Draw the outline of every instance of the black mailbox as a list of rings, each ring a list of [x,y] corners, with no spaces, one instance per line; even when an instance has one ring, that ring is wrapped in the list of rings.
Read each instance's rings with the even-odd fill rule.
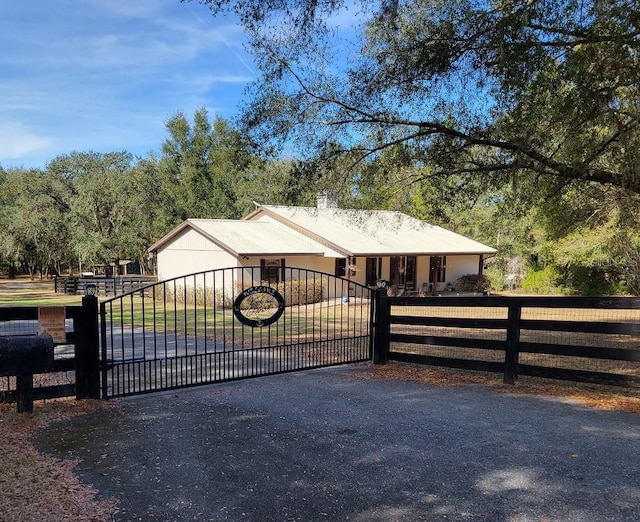
[[[16,376],[16,403],[18,413],[33,411],[33,374],[53,371],[54,353],[54,345],[53,338],[49,335],[37,335],[33,336],[10,336],[0,337],[0,377]]]
[[[54,343],[51,335],[35,335],[33,336],[10,336],[0,337],[0,376],[22,376],[53,371],[54,353]]]

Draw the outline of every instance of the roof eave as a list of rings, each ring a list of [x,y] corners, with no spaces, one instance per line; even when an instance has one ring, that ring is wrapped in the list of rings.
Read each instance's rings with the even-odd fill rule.
[[[427,252],[423,251],[417,252],[407,252],[403,251],[382,253],[378,252],[354,252],[351,256],[358,257],[382,257],[405,256],[450,256],[483,255],[497,253],[497,250],[491,249],[493,250],[473,251],[461,252],[443,251]]]
[[[149,247],[148,252],[156,252],[164,245],[172,240],[189,227],[190,228],[203,236],[233,256],[238,257],[241,255],[226,244],[220,241],[208,233],[188,219],[187,219],[168,234]]]
[[[314,252],[316,253],[306,252],[303,253],[299,252],[240,252],[237,256],[260,257],[319,257],[323,257],[325,253],[321,252]]]

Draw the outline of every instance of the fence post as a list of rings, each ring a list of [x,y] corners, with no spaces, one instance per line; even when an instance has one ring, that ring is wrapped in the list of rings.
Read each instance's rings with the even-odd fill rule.
[[[374,338],[373,357],[374,364],[384,364],[388,361],[390,324],[389,323],[390,307],[386,287],[384,288],[377,288],[375,294]]]
[[[16,375],[16,408],[18,413],[28,413],[33,412],[33,374],[28,374],[24,375]]]
[[[98,298],[94,295],[85,295],[82,299],[82,311],[74,326],[76,333],[75,355],[76,365],[76,399],[100,399],[99,343],[98,316]]]
[[[510,301],[508,312],[507,337],[507,346],[505,356],[504,384],[515,384],[517,377],[517,368],[519,356],[520,323],[521,315],[521,303],[519,299],[515,298]]]

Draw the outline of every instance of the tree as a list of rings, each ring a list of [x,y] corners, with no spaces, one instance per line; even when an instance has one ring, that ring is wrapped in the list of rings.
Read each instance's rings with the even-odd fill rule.
[[[157,195],[158,175],[152,164],[142,162],[135,166],[133,156],[127,152],[98,153],[92,152],[79,153],[75,152],[69,155],[59,156],[47,165],[49,173],[69,181],[73,192],[67,217],[72,231],[71,242],[80,263],[86,266],[101,263],[108,267],[113,263],[119,271],[119,260],[130,259],[143,260],[153,232],[154,210],[158,208]]]
[[[301,202],[307,200],[308,193],[313,191],[313,185],[304,183],[304,177],[298,175],[300,162],[289,160],[260,161],[254,158],[250,167],[234,181],[234,192],[236,196],[236,205],[241,215],[245,215],[255,209],[254,203],[278,205],[304,204]]]
[[[70,229],[67,216],[70,206],[71,189],[66,181],[50,173],[37,170],[12,169],[6,175],[0,188],[2,203],[0,210],[0,224],[3,232],[0,236],[0,248],[12,274],[18,266],[23,266],[33,279],[39,270],[41,276],[60,272],[63,264],[67,264],[72,256],[70,246]]]
[[[571,290],[583,294],[640,293],[640,197],[618,188],[592,183],[579,187],[569,186],[537,206],[534,211],[536,221],[542,225],[545,234],[540,237],[535,248],[546,266],[553,265],[563,279],[563,283]]]
[[[162,187],[168,225],[173,226],[188,218],[229,218],[237,216],[236,197],[233,189],[234,183],[243,177],[251,161],[247,146],[243,142],[241,135],[224,119],[216,117],[212,126],[206,109],[202,108],[195,112],[192,125],[187,119],[185,115],[180,112],[171,117],[165,124],[169,135],[163,144],[160,165],[162,177]]]
[[[361,21],[356,41],[334,21],[346,14],[349,3],[339,0],[272,1],[250,0],[200,0],[215,12],[234,10],[245,24],[262,73],[254,88],[243,119],[261,143],[272,143],[274,135],[289,146],[302,138],[309,153],[321,155],[327,143],[342,143],[341,151],[357,152],[359,162],[374,158],[383,150],[403,143],[415,166],[430,165],[430,169],[416,169],[413,182],[427,175],[487,176],[507,173],[514,176],[530,175],[611,184],[640,194],[640,11],[633,0],[486,0],[474,3],[463,0],[359,1]]]

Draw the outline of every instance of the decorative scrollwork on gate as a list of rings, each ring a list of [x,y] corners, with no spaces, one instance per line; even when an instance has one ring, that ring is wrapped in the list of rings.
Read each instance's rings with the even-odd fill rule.
[[[283,296],[276,290],[270,287],[261,285],[248,288],[241,292],[234,301],[233,310],[235,316],[242,324],[256,328],[261,328],[276,323],[283,313],[285,308],[285,301]]]

